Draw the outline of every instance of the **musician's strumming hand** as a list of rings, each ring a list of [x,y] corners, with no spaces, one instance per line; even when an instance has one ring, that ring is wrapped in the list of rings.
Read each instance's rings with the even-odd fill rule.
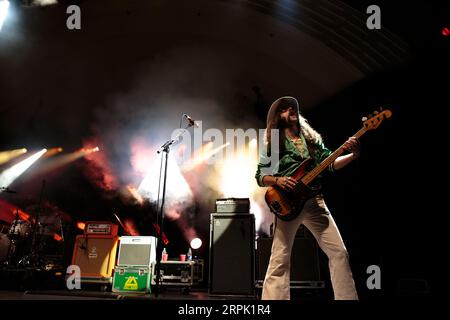
[[[276,177],[276,184],[284,190],[289,191],[293,190],[296,186],[297,185],[297,181],[294,178],[286,176],[284,177]]]
[[[353,159],[357,159],[360,155],[360,144],[358,139],[354,137],[350,137],[344,144],[344,149],[349,152],[353,154]]]

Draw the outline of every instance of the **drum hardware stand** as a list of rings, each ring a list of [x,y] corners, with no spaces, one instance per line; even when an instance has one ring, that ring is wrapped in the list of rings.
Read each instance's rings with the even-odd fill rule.
[[[6,266],[7,266],[11,264],[12,255],[11,251],[12,247],[12,245],[16,246],[16,239],[14,239],[14,235],[10,236],[9,234],[8,237],[10,240],[8,247],[7,259],[2,263]],[[19,219],[19,210],[20,209],[16,208],[16,214],[14,222],[13,220],[13,224],[10,228],[10,230],[15,230],[15,228]],[[0,193],[3,192],[17,194],[17,191],[11,190],[7,187],[0,187]]]
[[[8,235],[8,237],[10,240],[10,242],[8,246],[7,259],[2,263],[7,266],[11,264],[12,255],[11,251],[13,243],[15,247],[16,243],[16,239],[14,239],[14,235]],[[19,217],[19,210],[20,209],[16,208],[16,212],[15,219],[13,222],[13,223],[10,228],[10,230],[15,230]]]
[[[64,237],[63,222],[62,216],[61,213],[58,213],[59,220],[60,224],[60,228],[61,236],[63,242],[65,241]]]
[[[60,229],[62,245],[62,258],[63,260],[66,252],[65,237],[64,233],[63,218],[61,213],[59,211],[58,213],[60,225]]]
[[[22,264],[26,266],[32,267],[34,269],[38,269],[42,266],[37,264],[40,263],[42,258],[39,254],[40,246],[38,251],[36,248],[37,244],[37,231],[40,219],[40,215],[42,208],[42,203],[45,186],[46,181],[43,179],[38,209],[35,222],[32,233],[32,241],[30,250],[29,254],[24,257],[20,260],[18,264]]]

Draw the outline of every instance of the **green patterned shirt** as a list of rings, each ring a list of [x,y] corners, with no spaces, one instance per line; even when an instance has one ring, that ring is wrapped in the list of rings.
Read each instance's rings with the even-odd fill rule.
[[[264,187],[262,179],[265,175],[280,176],[291,176],[293,173],[303,161],[310,157],[310,153],[307,147],[305,138],[301,134],[302,146],[299,150],[291,139],[285,138],[284,141],[284,148],[280,148],[281,150],[278,163],[273,168],[266,150],[264,150],[260,155],[260,160],[257,166],[255,177],[259,186]],[[314,154],[313,158],[316,166],[320,164],[324,160],[332,153],[329,149],[325,147],[323,143],[319,143],[309,148]],[[334,170],[331,164],[328,169],[329,171],[333,172]]]

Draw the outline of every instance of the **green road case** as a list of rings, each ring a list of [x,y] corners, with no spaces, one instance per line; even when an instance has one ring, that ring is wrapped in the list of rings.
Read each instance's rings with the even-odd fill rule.
[[[152,271],[150,267],[142,266],[116,266],[114,270],[112,292],[124,292],[151,293],[150,281],[152,276]]]

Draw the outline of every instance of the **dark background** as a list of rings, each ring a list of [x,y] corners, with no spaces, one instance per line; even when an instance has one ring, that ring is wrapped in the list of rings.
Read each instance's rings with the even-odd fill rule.
[[[142,134],[155,144],[165,141],[172,128],[177,128],[180,114],[184,112],[201,119],[205,128],[264,128],[266,113],[272,101],[283,94],[299,97],[303,113],[323,136],[328,147],[333,150],[360,128],[360,118],[381,107],[392,109],[393,117],[362,138],[362,156],[357,162],[325,180],[325,196],[349,251],[352,267],[360,294],[363,298],[396,297],[413,294],[430,297],[447,296],[448,278],[446,264],[448,217],[445,209],[447,172],[445,110],[448,105],[449,38],[442,35],[442,29],[450,26],[448,10],[441,2],[419,1],[275,1],[149,1],[98,1],[78,1],[82,11],[82,30],[72,32],[65,27],[67,0],[46,8],[20,6],[17,1],[12,4],[15,15],[5,22],[0,37],[0,150],[26,147],[31,150],[54,146],[75,150],[91,139],[101,142],[120,185],[131,181],[128,145],[134,136]],[[126,204],[115,192],[100,188],[85,171],[86,161],[82,159],[72,165],[43,177],[26,178],[26,174],[10,186],[21,191],[20,196],[1,194],[2,198],[22,208],[37,201],[42,179],[47,181],[47,199],[72,216],[74,220],[109,219],[112,210],[126,211],[135,220],[142,234],[153,233],[148,226],[154,218],[154,209]],[[208,214],[212,212],[215,198],[213,190],[206,198],[196,194],[196,218],[190,221],[205,240],[208,236]],[[365,285],[367,265],[378,264],[382,271],[382,291],[368,291]],[[365,25],[366,7],[372,4],[380,5],[382,30],[368,31]],[[168,222],[166,232],[172,240],[172,252],[187,246],[177,225]],[[201,255],[208,256],[205,244]]]

